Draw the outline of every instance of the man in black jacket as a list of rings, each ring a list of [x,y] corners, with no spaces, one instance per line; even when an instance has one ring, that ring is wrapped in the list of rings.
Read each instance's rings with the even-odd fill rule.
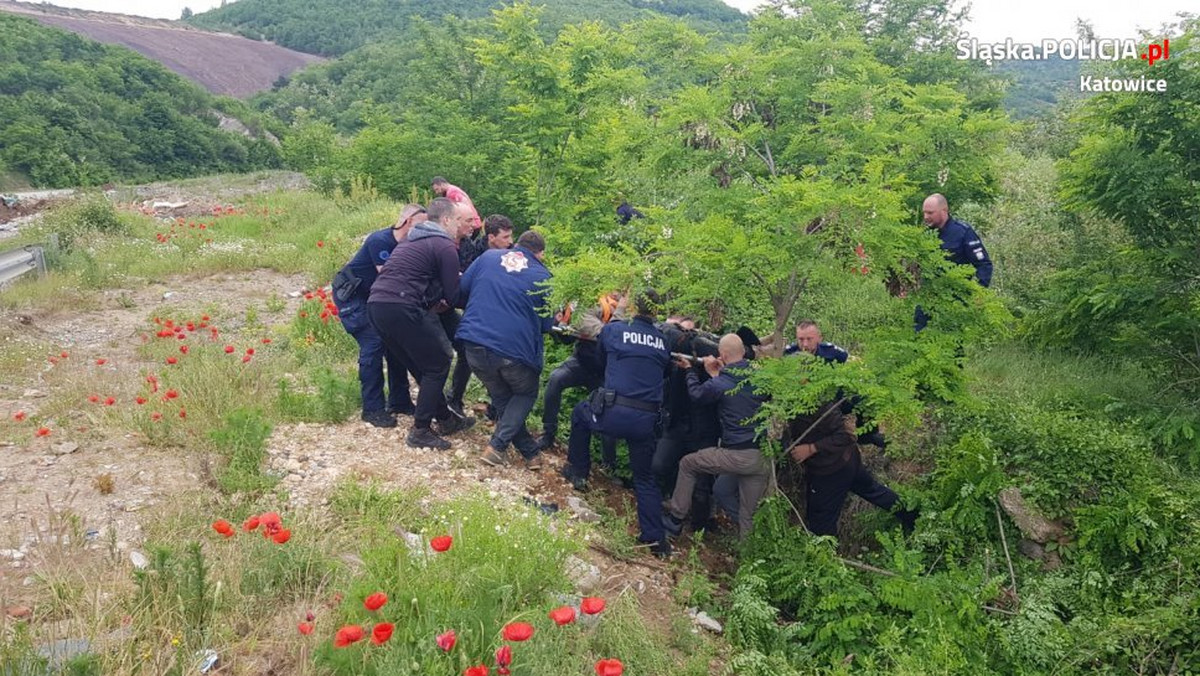
[[[444,197],[431,201],[427,215],[428,220],[413,227],[405,241],[397,246],[379,272],[368,299],[370,317],[389,349],[401,354],[412,367],[419,383],[414,426],[407,439],[409,447],[450,448],[450,443],[431,430],[431,423],[436,417],[442,435],[451,434],[472,425],[474,420],[454,415],[446,405],[443,389],[450,367],[453,350],[438,315],[452,308],[458,295],[459,263],[454,239],[467,215],[465,210]]]

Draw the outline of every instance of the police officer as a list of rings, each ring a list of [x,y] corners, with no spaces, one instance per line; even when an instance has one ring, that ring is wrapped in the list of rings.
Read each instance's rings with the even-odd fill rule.
[[[425,220],[426,209],[418,204],[408,204],[403,208],[395,225],[369,234],[358,251],[334,278],[332,288],[334,301],[338,308],[342,326],[359,344],[358,362],[362,404],[362,419],[371,425],[387,428],[396,426],[395,413],[410,415],[416,410],[409,391],[408,370],[400,356],[386,349],[382,337],[370,321],[367,310],[367,300],[378,273],[399,242],[405,239],[412,226]],[[384,397],[384,361],[387,365],[387,406]]]
[[[927,226],[937,230],[942,249],[946,251],[947,258],[952,262],[959,265],[972,265],[975,269],[975,276],[979,284],[984,287],[990,286],[993,270],[993,264],[980,238],[971,226],[950,216],[948,212],[948,202],[943,195],[935,193],[925,199],[923,205],[923,220]],[[925,328],[930,316],[918,305],[914,317],[915,328],[918,333]]]
[[[702,362],[710,378],[704,383],[686,361],[679,361],[677,365],[687,370],[687,389],[692,402],[717,404],[721,429],[721,446],[703,449],[685,456],[680,463],[674,492],[664,518],[664,528],[674,536],[681,532],[683,519],[691,507],[693,489],[699,476],[706,474],[737,477],[739,534],[743,537],[751,530],[754,511],[770,485],[771,465],[761,454],[759,434],[752,419],[767,398],[752,388],[747,378],[750,366],[742,339],[735,334],[727,334],[719,340],[719,358],[705,357]]]
[[[654,325],[654,309],[658,302],[657,294],[650,289],[634,299],[634,319],[614,321],[604,326],[598,337],[599,356],[604,369],[604,383],[589,399],[579,403],[572,412],[572,423],[568,447],[568,462],[563,469],[563,475],[578,489],[585,488],[591,465],[590,444],[592,431],[599,432],[627,441],[633,477],[641,542],[654,545],[653,552],[660,557],[670,556],[670,546],[663,531],[661,493],[651,470],[657,429],[660,425],[665,373],[672,363],[664,335]]]
[[[822,341],[822,334],[816,322],[810,319],[803,319],[797,323],[795,331],[796,342],[785,347],[784,354],[789,355],[804,351],[808,352],[830,364],[835,363],[845,363],[849,357],[848,351],[833,343]],[[886,447],[886,441],[880,431],[877,429],[858,437],[858,442],[875,445],[882,449]],[[848,415],[861,400],[861,396],[854,395],[847,397],[841,408],[841,412]],[[860,416],[856,420],[856,427],[862,427],[863,421]]]

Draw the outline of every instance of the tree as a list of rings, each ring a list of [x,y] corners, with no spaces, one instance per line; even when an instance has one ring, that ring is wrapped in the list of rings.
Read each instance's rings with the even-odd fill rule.
[[[193,12],[190,8],[185,6],[182,10],[180,20],[185,21],[189,19],[193,16]]]

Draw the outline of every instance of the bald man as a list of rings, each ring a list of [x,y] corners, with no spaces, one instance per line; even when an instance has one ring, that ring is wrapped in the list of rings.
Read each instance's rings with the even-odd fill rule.
[[[981,240],[972,227],[950,216],[948,210],[948,202],[943,195],[935,193],[926,198],[923,204],[923,219],[926,225],[937,230],[941,243],[941,248],[947,252],[947,256],[954,264],[971,265],[975,268],[977,281],[984,287],[990,286],[993,270],[993,265]]]
[[[765,400],[764,396],[754,391],[747,379],[750,365],[746,358],[744,342],[737,334],[727,334],[720,339],[718,347],[719,357],[704,357],[701,362],[711,379],[703,382],[688,361],[677,360],[677,367],[688,369],[687,378],[688,393],[691,400],[699,404],[717,403],[721,430],[720,446],[703,449],[685,456],[680,462],[675,488],[663,518],[664,527],[671,535],[678,535],[691,507],[693,493],[698,477],[703,474],[737,476],[739,498],[738,523],[740,536],[745,537],[752,527],[754,513],[770,484],[771,465],[761,454],[759,436],[753,418]]]

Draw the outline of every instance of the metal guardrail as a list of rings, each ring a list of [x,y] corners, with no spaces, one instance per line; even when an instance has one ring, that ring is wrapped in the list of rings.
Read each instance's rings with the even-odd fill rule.
[[[46,266],[43,246],[27,245],[18,249],[0,253],[0,286],[6,285],[22,275],[35,270],[39,278],[46,274]]]

